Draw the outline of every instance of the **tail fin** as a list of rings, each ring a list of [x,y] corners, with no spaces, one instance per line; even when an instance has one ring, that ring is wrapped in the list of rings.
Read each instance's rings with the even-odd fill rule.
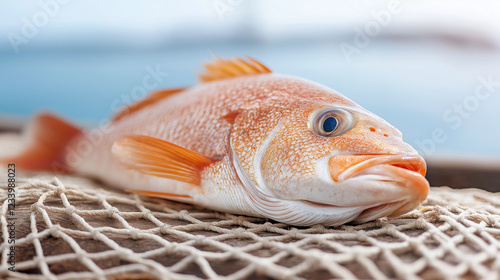
[[[17,168],[24,170],[57,171],[65,172],[70,170],[64,162],[64,152],[66,147],[73,138],[82,132],[80,129],[72,125],[53,115],[47,114],[40,114],[34,118],[25,131],[23,136],[27,141],[24,143],[25,147],[22,153],[10,158],[0,159],[0,162],[9,163],[15,163]]]

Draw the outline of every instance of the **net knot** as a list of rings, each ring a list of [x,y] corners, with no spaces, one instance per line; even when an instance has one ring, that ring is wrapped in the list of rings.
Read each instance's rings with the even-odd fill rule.
[[[65,213],[69,216],[71,216],[76,210],[76,209],[73,205],[69,205],[69,206],[65,208]]]
[[[360,241],[364,242],[368,241],[368,237],[367,233],[363,230],[359,230],[356,234],[357,234],[357,240]]]
[[[65,187],[61,181],[56,177],[53,177],[51,181],[50,182],[51,185],[55,186],[55,188],[57,195],[59,195],[65,191]]]
[[[30,210],[31,212],[35,212],[39,209],[44,209],[44,204],[41,202],[38,201],[34,203],[30,206]]]
[[[498,222],[497,219],[496,219],[492,216],[489,216],[485,217],[486,222],[488,226],[492,227],[493,226]]]
[[[56,238],[59,238],[60,237],[61,227],[59,224],[56,224],[51,227],[49,233],[50,231],[50,235]]]
[[[292,228],[292,229],[288,231],[287,235],[293,238],[297,239],[300,233],[296,228]]]
[[[186,210],[182,210],[178,212],[178,215],[179,219],[184,220],[185,220],[187,215],[188,215],[188,211]]]
[[[240,226],[242,226],[246,221],[244,217],[242,216],[237,216],[233,218],[233,221]]]
[[[97,240],[98,240],[98,236],[100,233],[100,231],[96,229],[91,229],[90,233],[92,238],[92,239]]]
[[[348,233],[353,233],[357,231],[351,226],[342,225],[341,228],[343,230]]]
[[[206,242],[206,236],[202,235],[196,235],[194,238],[194,245],[204,245]]]
[[[318,224],[313,226],[310,228],[315,230],[315,232],[320,233],[324,233],[326,231],[326,227],[325,226],[321,224]]]
[[[448,208],[449,210],[450,211],[454,213],[459,213],[461,209],[460,205],[457,203],[454,203],[450,204]]]
[[[33,262],[34,262],[39,266],[43,265],[44,264],[44,260],[43,258],[38,256],[34,256],[33,258]]]
[[[387,217],[383,217],[381,218],[377,218],[379,219],[375,220],[375,224],[380,227],[384,227],[388,225],[389,223]]]
[[[160,233],[163,234],[167,234],[169,231],[171,227],[170,225],[165,223],[165,224],[162,225],[160,229]]]
[[[427,222],[423,216],[415,220],[415,226],[416,228],[420,228],[425,229],[426,227]]]
[[[397,235],[398,230],[396,226],[393,224],[387,223],[384,227],[386,231],[386,233],[395,236],[393,235]]]
[[[81,261],[85,259],[87,257],[86,254],[87,252],[84,250],[82,249],[76,252],[75,253],[77,259]]]
[[[106,210],[108,217],[112,218],[114,214],[120,213],[119,212],[119,211],[116,207],[112,207],[108,209],[107,208],[107,212]]]
[[[243,228],[237,228],[232,231],[232,235],[235,235],[233,236],[239,239],[241,239],[245,237],[244,234],[246,230]]]
[[[273,227],[273,224],[269,222],[267,222],[263,224],[262,227],[263,230],[267,231]]]
[[[148,216],[152,214],[152,211],[148,209],[144,209],[142,212],[143,216],[144,219],[148,219],[149,218]]]
[[[135,240],[137,240],[139,237],[139,230],[138,230],[134,228],[132,229],[130,229],[129,232],[131,238]]]
[[[408,240],[408,243],[411,248],[415,249],[419,247],[420,245],[419,246],[420,241],[418,239],[412,238]]]

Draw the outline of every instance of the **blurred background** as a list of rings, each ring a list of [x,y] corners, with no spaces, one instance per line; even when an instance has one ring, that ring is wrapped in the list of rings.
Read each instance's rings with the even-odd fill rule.
[[[430,184],[458,187],[481,187],[492,190],[500,190],[500,22],[500,1],[454,1],[345,0],[339,1],[317,0],[309,1],[287,0],[198,0],[178,1],[156,0],[143,1],[121,0],[50,0],[28,1],[0,0],[0,131],[18,131],[35,112],[50,110],[81,125],[90,127],[110,117],[118,107],[142,98],[149,90],[190,85],[197,82],[196,74],[202,70],[202,64],[211,60],[213,54],[226,58],[248,55],[260,60],[276,72],[300,76],[326,85],[342,93],[367,109],[384,118],[403,132],[405,140],[415,147],[428,161]]]

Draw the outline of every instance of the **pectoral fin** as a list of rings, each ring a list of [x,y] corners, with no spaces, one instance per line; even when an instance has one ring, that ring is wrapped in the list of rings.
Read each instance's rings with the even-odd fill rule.
[[[200,185],[201,181],[201,173],[204,168],[216,161],[213,159],[161,139],[143,135],[128,135],[122,137],[115,141],[112,147],[112,153],[119,162],[126,167],[146,174],[175,180],[193,184]]]

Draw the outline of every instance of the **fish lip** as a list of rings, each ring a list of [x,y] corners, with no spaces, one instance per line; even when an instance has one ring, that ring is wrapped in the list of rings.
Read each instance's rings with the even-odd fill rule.
[[[356,224],[367,222],[381,217],[399,215],[407,212],[413,208],[404,207],[409,204],[409,198],[404,198],[406,199],[402,199],[395,201],[382,203],[378,205],[364,209],[352,222]],[[405,212],[398,212],[401,208],[405,208]]]
[[[403,169],[407,172],[412,173],[415,175],[419,174],[425,177],[426,171],[426,164],[422,157],[417,154],[408,154],[386,155],[379,155],[374,154],[375,158],[368,159],[364,161],[358,163],[350,167],[345,170],[337,177],[337,181],[341,182],[354,177],[358,176],[363,175],[363,171],[365,171],[374,166],[383,165],[387,165]],[[387,178],[387,181],[398,181],[394,179]]]
[[[348,221],[354,224],[358,224],[368,222],[383,217],[393,216],[397,216],[408,212],[414,209],[414,205],[410,205],[411,203],[411,197],[404,197],[395,200],[383,202],[354,206],[341,206],[330,204],[320,203],[307,200],[301,200],[302,203],[306,203],[311,206],[321,208],[351,208],[355,207],[359,209],[357,215]]]
[[[412,210],[416,207],[411,201],[411,197],[398,198],[400,199],[385,202],[381,203],[374,203],[365,205],[351,206],[341,206],[330,204],[320,203],[312,201],[306,200],[302,200],[299,202],[306,203],[309,205],[314,207],[325,208],[346,208],[359,207],[359,214],[349,221],[355,224],[359,224],[371,221],[383,217],[392,217],[401,215],[408,212]]]

